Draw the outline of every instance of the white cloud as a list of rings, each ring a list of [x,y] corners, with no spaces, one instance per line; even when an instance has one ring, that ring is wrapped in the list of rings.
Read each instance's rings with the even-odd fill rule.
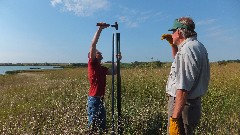
[[[120,7],[122,10],[122,14],[124,15],[119,15],[118,19],[123,23],[124,23],[129,27],[137,27],[142,23],[149,21],[147,20],[153,20],[151,21],[156,20],[154,21],[161,19],[159,18],[163,18],[162,14],[161,12],[147,11],[140,11],[132,9],[131,9],[124,7]]]
[[[207,34],[201,36],[204,36],[206,38],[211,42],[213,42],[213,45],[222,45],[224,44],[229,46],[229,45],[233,46],[231,45],[236,45],[236,40],[237,42],[238,38],[235,33],[234,31],[235,31],[234,29],[229,27],[227,29],[225,26],[221,25],[218,25],[214,26],[210,26],[206,27],[205,32]]]
[[[94,14],[95,13],[100,12],[104,10],[109,9],[111,0],[51,0],[51,3],[53,7],[56,7],[58,5],[61,9],[61,11],[68,12],[72,12],[77,15],[80,16],[90,16]],[[150,20],[153,21],[158,21],[164,18],[167,18],[160,12],[158,12],[150,10],[145,11],[133,9],[128,8],[120,5],[121,6],[117,5],[119,6],[115,6],[115,9],[111,9],[107,11],[114,12],[113,10],[119,10],[118,15],[114,14],[113,18],[117,17],[117,20],[132,28],[137,27],[141,24],[146,22]]]
[[[55,8],[55,5],[62,3],[62,0],[51,0],[52,7],[53,5]]]
[[[216,22],[216,19],[209,19],[207,20],[203,20],[196,23],[196,25],[200,25],[198,26],[203,25],[208,25],[212,24]]]
[[[119,19],[120,21],[130,27],[137,27],[138,25],[138,23],[133,21],[134,20],[129,20],[131,19],[126,16],[120,16]]]
[[[63,6],[62,9],[63,11],[67,11],[72,12],[79,16],[90,16],[94,14],[95,12],[106,9],[109,5],[109,4],[108,0],[51,0],[51,5],[55,7],[58,4]]]

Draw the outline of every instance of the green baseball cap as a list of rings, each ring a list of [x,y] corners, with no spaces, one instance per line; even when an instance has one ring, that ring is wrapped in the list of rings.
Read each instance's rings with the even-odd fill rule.
[[[181,23],[176,19],[175,21],[174,19],[173,27],[168,30],[169,31],[173,31],[179,28],[182,28],[191,30],[189,26],[188,28],[188,26]]]

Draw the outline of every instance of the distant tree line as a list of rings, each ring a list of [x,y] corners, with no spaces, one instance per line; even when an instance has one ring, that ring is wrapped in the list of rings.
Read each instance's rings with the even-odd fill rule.
[[[45,62],[47,63],[15,63],[17,64],[9,63],[0,63],[0,66],[58,66],[64,68],[71,68],[82,67],[86,67],[89,65],[86,63],[49,63]],[[121,63],[121,67],[124,68],[134,68],[139,67],[139,68],[143,67],[158,68],[163,66],[164,64],[164,67],[169,67],[171,64],[171,62],[162,62],[158,61],[144,62],[134,61],[136,62],[126,63]],[[238,59],[236,60],[227,60],[217,61],[217,64],[220,65],[226,65],[228,63],[240,63],[240,60]],[[107,61],[103,63],[105,64],[104,65],[108,67],[112,67],[111,66],[112,61]]]
[[[240,63],[240,60],[238,59],[236,60],[227,60],[217,61],[218,65],[226,65],[228,63]]]
[[[136,62],[132,62],[131,65],[133,67],[147,67],[156,68],[161,67],[163,63],[159,61],[146,62],[142,62],[134,61]]]

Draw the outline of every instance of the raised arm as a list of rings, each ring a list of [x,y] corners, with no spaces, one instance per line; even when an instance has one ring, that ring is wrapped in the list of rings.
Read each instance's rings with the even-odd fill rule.
[[[170,46],[172,47],[172,57],[175,58],[175,54],[176,55],[178,51],[178,47],[175,45]]]
[[[102,29],[109,27],[105,25],[104,24],[106,23],[100,23],[98,24],[102,24],[104,25],[99,26],[98,29],[95,34],[92,40],[91,46],[90,47],[89,58],[94,59],[96,56],[96,49],[97,51],[96,46],[101,33]]]
[[[161,36],[161,40],[166,39],[169,43],[172,48],[172,57],[175,58],[175,56],[178,51],[178,47],[175,45],[173,43],[172,35],[170,34],[164,34]]]

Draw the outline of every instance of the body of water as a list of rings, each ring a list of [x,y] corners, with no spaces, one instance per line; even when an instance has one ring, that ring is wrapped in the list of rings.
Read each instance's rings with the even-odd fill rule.
[[[54,69],[63,69],[58,66],[0,66],[0,74],[5,74],[6,71],[10,71],[21,70],[39,70]]]

